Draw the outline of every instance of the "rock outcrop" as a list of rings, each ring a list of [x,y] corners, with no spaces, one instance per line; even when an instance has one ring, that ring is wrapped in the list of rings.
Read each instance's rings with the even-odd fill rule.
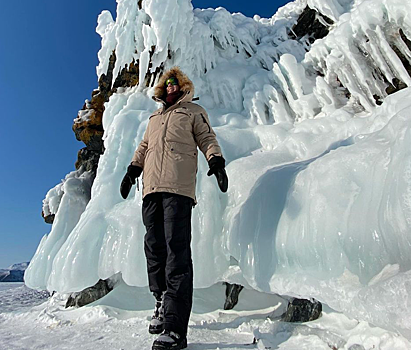
[[[301,40],[299,39],[306,37],[312,45],[315,40],[323,38],[329,33],[330,27],[334,22],[329,18],[316,10],[311,8],[307,6],[298,18],[297,23],[293,26],[289,35],[293,39]]]
[[[132,87],[138,84],[139,80],[139,69],[138,62],[132,62],[123,68],[112,84],[113,78],[113,71],[116,60],[116,55],[114,50],[110,57],[108,69],[106,73],[101,75],[98,84],[98,89],[93,91],[91,100],[86,100],[76,119],[75,118],[72,128],[78,141],[81,141],[87,146],[79,150],[75,165],[76,169],[82,168],[95,174],[100,156],[105,152],[104,145],[102,138],[104,131],[102,121],[104,110],[104,103],[108,101],[111,96],[120,88]]]
[[[410,76],[411,76],[411,65],[409,60],[397,46],[393,44],[394,40],[389,44],[398,57]],[[397,78],[394,78],[392,83],[387,82],[388,86],[386,89],[386,93],[389,95],[407,87],[405,83]],[[402,41],[407,47],[411,52],[411,42],[405,34],[401,28],[399,30],[394,32],[393,36],[401,38]],[[383,102],[379,103],[380,104]]]
[[[282,321],[287,322],[305,322],[312,321],[317,319],[321,316],[322,308],[322,304],[318,301],[314,299],[309,300],[303,299],[294,298],[289,301],[287,309],[285,313],[281,317]]]
[[[225,283],[226,287],[226,298],[224,306],[224,310],[229,310],[233,309],[236,304],[238,303],[239,295],[241,291],[243,288],[243,286],[236,284]]]
[[[74,119],[73,127],[72,128],[78,141],[82,141],[86,146],[78,152],[78,158],[75,165],[76,169],[83,167],[85,171],[90,171],[95,173],[100,155],[104,153],[104,146],[102,138],[104,131],[102,123],[102,119],[104,111],[104,103],[107,102],[112,94],[111,88],[112,74],[116,59],[114,51],[111,56],[107,74],[104,74],[100,77],[98,89],[93,91],[91,100],[86,100],[76,119]]]
[[[101,298],[110,292],[114,288],[105,280],[99,280],[96,285],[85,289],[83,291],[76,293],[72,293],[69,297],[66,303],[66,308],[71,307],[81,307],[85,305],[89,304]]]
[[[55,214],[52,214],[46,215],[44,211],[42,211],[41,214],[44,220],[47,224],[53,224],[55,218]]]

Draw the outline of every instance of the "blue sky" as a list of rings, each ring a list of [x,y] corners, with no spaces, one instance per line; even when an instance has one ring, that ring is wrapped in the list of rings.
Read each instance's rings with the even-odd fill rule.
[[[91,97],[92,90],[98,86],[95,68],[98,64],[97,53],[100,47],[100,38],[95,31],[98,14],[105,9],[110,10],[115,18],[116,0],[39,0],[2,1],[2,19],[0,23],[0,113],[2,122],[0,134],[0,155],[1,159],[0,182],[0,269],[12,264],[30,260],[33,255],[42,236],[50,231],[51,225],[45,224],[41,216],[42,201],[48,190],[60,182],[74,167],[78,150],[85,146],[76,140],[71,128],[73,120],[86,99]],[[248,17],[258,13],[261,17],[271,17],[278,7],[288,2],[284,0],[257,0],[251,1],[215,0],[192,0],[193,7],[204,8],[221,6],[232,12],[241,12]]]

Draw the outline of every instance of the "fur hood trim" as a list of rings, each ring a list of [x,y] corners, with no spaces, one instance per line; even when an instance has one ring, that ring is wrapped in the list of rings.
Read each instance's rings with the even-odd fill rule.
[[[189,95],[194,96],[194,86],[192,82],[185,73],[184,74],[178,66],[174,66],[163,74],[160,78],[157,85],[155,87],[154,93],[154,97],[164,100],[166,94],[166,90],[165,83],[167,79],[173,76],[177,78],[180,87],[180,91],[185,92],[189,91]]]

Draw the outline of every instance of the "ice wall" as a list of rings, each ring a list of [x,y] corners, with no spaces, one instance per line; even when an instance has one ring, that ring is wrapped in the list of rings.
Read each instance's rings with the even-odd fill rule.
[[[193,213],[193,251],[195,288],[206,287],[220,281],[240,282],[248,287],[268,292],[316,298],[350,315],[407,333],[411,328],[397,310],[383,311],[366,301],[381,296],[387,304],[396,284],[403,295],[410,295],[411,291],[404,279],[411,267],[411,217],[410,98],[411,89],[405,89],[387,98],[390,89],[411,86],[409,73],[411,26],[411,4],[394,0],[308,1],[309,5],[321,11],[335,21],[328,36],[311,44],[308,38],[294,39],[288,34],[307,4],[305,0],[289,3],[270,19],[248,18],[240,14],[231,14],[224,9],[193,9],[189,0],[141,1],[119,0],[116,21],[106,10],[99,16],[97,31],[102,37],[97,76],[106,72],[111,51],[117,52],[113,78],[133,60],[139,64],[139,85],[128,89],[119,89],[105,105],[103,120],[105,153],[101,157],[88,206],[71,201],[68,193],[61,197],[52,231],[43,240],[25,277],[29,286],[64,292],[78,291],[119,273],[127,285],[147,286],[143,241],[145,231],[141,219],[141,192],[134,187],[127,201],[120,197],[119,186],[134,151],[142,137],[150,114],[157,106],[151,99],[157,72],[178,64],[194,82],[200,102],[207,110],[225,155],[230,183],[228,194],[220,194],[214,178],[206,177],[207,163],[200,154],[197,189],[198,204]],[[395,302],[410,311],[403,298],[397,295]]]
[[[45,214],[56,213],[51,232],[43,237],[32,260],[26,271],[25,280],[26,284],[34,288],[41,289],[45,289],[44,281],[48,279],[52,270],[52,265],[55,258],[60,249],[78,222],[90,199],[90,192],[92,181],[90,173],[79,170],[72,172],[66,176],[62,183],[51,189],[43,202],[43,210]]]

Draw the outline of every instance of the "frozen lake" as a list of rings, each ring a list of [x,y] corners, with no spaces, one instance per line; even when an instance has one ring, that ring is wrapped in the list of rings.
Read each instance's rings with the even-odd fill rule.
[[[49,294],[45,291],[39,292],[31,289],[27,287],[21,282],[2,282],[0,285],[0,314],[8,312],[17,311],[40,304],[46,300]]]
[[[5,291],[5,290],[17,288],[22,286],[25,284],[22,282],[0,282],[0,291]]]

